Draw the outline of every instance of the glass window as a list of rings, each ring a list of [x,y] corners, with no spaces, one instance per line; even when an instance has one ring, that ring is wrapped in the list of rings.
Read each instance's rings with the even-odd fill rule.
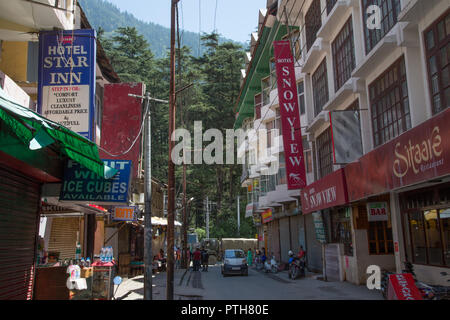
[[[262,92],[262,105],[264,106],[270,103],[270,93],[271,89],[270,82],[270,77],[268,77],[266,78],[261,80]]]
[[[316,70],[312,76],[313,92],[314,103],[315,115],[316,117],[320,113],[325,105],[329,100],[329,96],[328,81],[327,72],[326,57]]]
[[[424,219],[426,235],[426,240],[428,249],[429,259],[429,264],[436,265],[443,265],[442,256],[442,244],[438,216],[438,210],[429,210],[424,212]]]
[[[239,250],[225,250],[225,258],[230,258],[228,259],[237,258],[245,258],[245,255],[243,251]]]
[[[327,175],[333,172],[333,162],[332,147],[331,132],[331,128],[329,128],[316,139],[317,146],[318,160],[320,178],[324,178]]]
[[[381,145],[396,137],[411,128],[411,124],[409,102],[406,75],[403,71],[405,62],[403,56],[398,60],[376,80],[369,85],[370,103],[372,110],[372,119],[374,143],[377,146]]]
[[[322,26],[321,15],[321,11],[320,0],[313,0],[313,1],[305,16],[305,20],[306,36],[307,51],[309,51],[315,41],[317,37],[317,33]]]
[[[304,82],[302,81],[297,83],[298,98],[299,102],[300,113],[301,115],[305,114],[305,97]]]
[[[418,211],[409,214],[409,218],[411,238],[412,243],[413,255],[413,262],[425,264],[427,262],[426,247],[426,243],[424,229],[423,217],[422,212]]]
[[[443,243],[444,263],[446,266],[450,266],[450,209],[440,210],[440,223],[442,238]]]
[[[261,94],[256,94],[254,98],[255,111],[255,115],[256,119],[260,119],[261,117],[262,98]]]
[[[369,222],[368,236],[369,240],[369,253],[373,255],[380,255],[393,254],[394,252],[392,232],[392,228],[388,228],[388,221],[377,221],[375,222]]]
[[[426,54],[427,58],[429,87],[431,98],[432,108],[433,114],[438,113],[447,108],[450,107],[450,9],[448,13],[439,19],[428,28],[424,33]]]
[[[352,17],[350,17],[332,44],[332,51],[333,55],[334,69],[335,91],[339,90],[351,76],[352,71],[354,70],[356,64],[355,57]]]
[[[397,19],[401,9],[400,4],[400,0],[362,0],[363,8],[363,21],[365,40],[366,54],[369,54],[370,52],[378,43],[394,26],[397,22]],[[368,29],[368,24],[365,22],[369,21],[368,7],[374,5],[378,5],[381,10],[381,29]]]

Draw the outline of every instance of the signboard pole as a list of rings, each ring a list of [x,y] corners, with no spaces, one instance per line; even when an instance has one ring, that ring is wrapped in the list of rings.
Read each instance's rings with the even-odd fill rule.
[[[240,234],[240,200],[239,202],[240,198],[238,194],[237,199],[237,231],[239,237]]]

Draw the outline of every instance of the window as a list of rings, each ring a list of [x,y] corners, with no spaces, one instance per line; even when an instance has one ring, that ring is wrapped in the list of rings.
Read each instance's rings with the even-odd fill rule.
[[[400,0],[362,0],[363,8],[363,22],[365,39],[366,55],[370,53],[370,52],[379,42],[394,26],[397,22],[397,19],[401,9],[400,4]],[[373,5],[377,5],[381,10],[381,29],[368,29],[369,14],[368,13],[368,7]]]
[[[356,64],[355,59],[354,39],[353,30],[352,18],[351,16],[347,22],[341,30],[332,44],[332,49],[334,64],[334,71],[335,91],[337,92],[345,83],[351,76],[351,74],[354,69]]]
[[[254,100],[255,110],[255,114],[256,120],[261,118],[261,112],[262,102],[262,98],[261,94],[257,94],[256,96],[255,94]]]
[[[274,59],[273,58],[270,62],[270,80],[271,90],[269,90],[269,94],[270,92],[270,91],[277,88],[277,79],[276,68],[276,64]]]
[[[270,93],[271,89],[270,82],[270,77],[268,77],[266,78],[261,80],[262,94],[262,105],[264,106],[270,103]]]
[[[316,139],[317,147],[319,170],[319,174],[320,178],[324,178],[327,175],[333,172],[333,163],[332,150],[331,129],[329,128]]]
[[[348,256],[353,256],[352,236],[351,221],[351,207],[347,208],[341,208],[336,211],[332,212],[330,216],[331,220],[331,241],[334,243],[340,243],[344,244],[344,254]]]
[[[283,36],[283,40],[289,40],[293,51],[293,57],[294,57],[296,61],[300,59],[301,55],[300,35],[300,32],[297,30],[290,30],[290,33],[284,37]]]
[[[375,147],[381,145],[405,132],[411,128],[411,122],[407,83],[404,56],[398,60],[376,80],[369,86],[369,90],[372,118],[374,141]]]
[[[320,0],[313,0],[313,1],[305,16],[306,39],[307,47],[307,51],[309,51],[315,41],[317,37],[317,33],[322,26],[321,17],[321,13]]]
[[[369,222],[368,236],[369,240],[369,253],[372,255],[378,255],[393,254],[394,252],[392,232],[392,229],[388,227],[388,221],[378,221],[376,222]]]
[[[316,117],[322,110],[324,105],[328,102],[329,98],[329,94],[327,73],[326,57],[319,66],[312,76],[313,92],[315,115]]]
[[[306,137],[303,137],[302,139],[302,143],[304,151],[305,167],[306,174],[307,173],[312,173],[312,151],[309,143]]]
[[[424,32],[425,40],[426,52],[428,71],[428,76],[433,114],[436,114],[450,106],[450,11],[448,11],[443,17],[439,19],[430,27]]]
[[[305,114],[305,97],[304,82],[302,81],[297,83],[297,88],[299,104],[300,112],[301,115]]]
[[[277,185],[282,185],[287,184],[286,171],[285,158],[284,153],[280,153],[279,156],[279,168],[277,178]]]
[[[329,15],[333,9],[335,5],[337,2],[337,0],[326,0],[327,10],[327,14]]]
[[[450,208],[445,209],[423,210],[414,211],[409,213],[409,223],[411,238],[411,245],[413,253],[413,262],[417,263],[441,266],[450,266]]]

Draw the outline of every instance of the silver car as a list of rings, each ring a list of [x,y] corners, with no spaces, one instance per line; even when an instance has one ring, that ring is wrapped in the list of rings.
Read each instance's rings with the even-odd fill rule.
[[[232,274],[238,274],[248,276],[248,269],[247,260],[244,251],[239,249],[229,249],[224,251],[223,264],[221,268],[222,275],[225,276]]]

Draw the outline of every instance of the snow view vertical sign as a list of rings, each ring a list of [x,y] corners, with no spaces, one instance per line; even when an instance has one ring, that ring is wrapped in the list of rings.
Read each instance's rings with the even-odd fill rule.
[[[38,112],[47,118],[66,127],[92,141],[94,137],[93,123],[94,119],[96,57],[96,31],[89,29],[81,30],[55,31],[44,31],[40,33],[39,42],[39,72],[38,95]]]
[[[286,163],[286,172],[288,183],[288,190],[300,189],[306,187],[306,179],[305,164],[303,154],[301,127],[298,99],[295,74],[294,61],[292,55],[289,41],[274,41],[274,52],[276,67],[280,112],[282,127],[283,140]]]

